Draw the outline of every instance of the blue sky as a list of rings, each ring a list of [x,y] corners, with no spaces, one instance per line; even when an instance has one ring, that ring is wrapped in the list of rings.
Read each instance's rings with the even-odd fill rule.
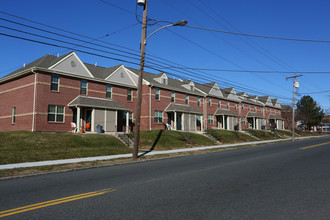
[[[159,32],[147,40],[147,51],[146,65],[167,73],[173,77],[194,80],[201,83],[216,81],[222,87],[234,87],[238,92],[245,91],[252,95],[261,95],[268,94],[273,98],[279,98],[282,104],[292,104],[292,79],[286,81],[286,77],[292,76],[291,72],[330,72],[330,43],[292,41],[247,37],[202,30],[189,27],[170,27]],[[136,0],[79,0],[64,1],[34,0],[27,1],[15,0],[0,0],[0,11],[71,32],[64,32],[4,14],[0,12],[0,33],[69,47],[80,50],[76,53],[85,62],[107,67],[121,64],[138,69],[139,57],[139,46],[141,38],[141,23],[142,7],[136,5]],[[184,19],[188,21],[189,26],[259,35],[301,39],[330,40],[330,17],[329,12],[330,2],[325,0],[304,1],[292,0],[288,1],[236,0],[227,1],[211,0],[149,0],[148,18],[159,21],[174,22]],[[0,35],[0,78],[45,54],[62,55],[71,50],[65,49]],[[330,111],[330,74],[303,73],[303,76],[298,78],[300,85],[296,98],[300,99],[302,95],[307,94],[311,96],[326,110]],[[8,29],[9,28],[28,32],[76,44],[74,45],[34,36]],[[167,23],[149,21],[148,34]],[[274,73],[242,72],[224,71],[226,70],[255,71],[271,71]],[[40,31],[45,30],[72,37],[68,38]],[[41,29],[37,30],[13,23],[12,21]],[[94,43],[94,45],[83,43],[72,38]],[[214,70],[191,70],[187,71],[187,67],[192,68]],[[83,52],[99,54],[104,57],[87,54]],[[92,41],[92,38],[100,39],[105,42]],[[156,73],[158,71],[146,68],[147,71]],[[109,59],[104,56],[121,60]],[[85,39],[82,35],[90,37]]]

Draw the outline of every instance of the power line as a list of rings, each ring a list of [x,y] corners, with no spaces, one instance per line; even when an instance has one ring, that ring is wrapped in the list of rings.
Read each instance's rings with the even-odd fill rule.
[[[272,39],[280,40],[295,41],[307,42],[320,43],[330,43],[330,40],[321,40],[307,39],[291,38],[279,37],[262,35],[248,34],[244,33],[240,33],[228,31],[214,29],[201,27],[186,25],[186,27],[208,31],[210,31],[222,33],[236,35],[240,35],[244,36],[261,38]]]
[[[119,61],[123,61],[124,62],[136,64],[137,63],[129,62],[126,60],[119,59],[115,58],[111,57],[113,58],[109,58],[111,59]],[[74,50],[74,48],[61,46],[58,45],[57,46],[64,48],[68,48],[72,50]],[[242,86],[243,90],[247,90],[251,91],[251,89],[243,88]],[[56,45],[47,43],[46,44],[47,45],[56,46]],[[231,84],[235,87],[239,87],[235,84]],[[252,92],[261,93],[255,90]],[[268,92],[266,93],[263,94],[269,95],[270,93]],[[76,40],[82,41],[80,39],[76,39],[75,37],[75,41]],[[97,55],[94,53],[90,53],[88,54]],[[52,32],[52,34],[58,34],[53,32]],[[79,50],[75,49],[78,51],[82,51],[83,50]],[[68,37],[64,35],[63,35],[61,36]],[[63,30],[61,30],[65,32],[67,31]],[[47,26],[49,25],[45,25],[43,26]],[[74,34],[76,33],[70,32]],[[78,45],[76,46],[80,46],[82,45]],[[102,46],[104,45],[100,45],[98,46]],[[91,48],[89,49],[93,49],[95,48]],[[102,56],[100,57],[104,57],[106,56]],[[278,97],[280,96],[276,95],[274,96],[278,96]],[[43,42],[44,44],[46,43],[45,42]],[[210,78],[206,79],[209,80],[209,79]],[[36,42],[38,41],[33,41]],[[105,57],[108,58],[110,57]],[[57,29],[56,27],[55,29]],[[39,30],[41,30],[40,28]],[[43,29],[42,31],[44,31]],[[88,36],[87,38],[89,38]],[[88,41],[87,43],[89,43]],[[111,47],[110,49],[112,49]],[[23,19],[24,21],[24,18]]]
[[[330,90],[324,90],[326,91],[322,91],[307,93],[298,93],[303,95],[306,94],[312,94],[325,93],[330,92]]]

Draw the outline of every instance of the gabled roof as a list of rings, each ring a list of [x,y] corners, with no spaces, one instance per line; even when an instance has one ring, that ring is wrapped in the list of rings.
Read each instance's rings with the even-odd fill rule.
[[[215,115],[221,115],[234,116],[238,116],[238,114],[227,109],[224,109],[218,108],[214,114]]]
[[[199,114],[199,115],[203,114],[203,113],[195,109],[188,105],[184,105],[180,104],[170,103],[166,109],[165,108],[165,112],[182,112],[186,113]]]
[[[265,118],[265,117],[258,114],[254,112],[248,112],[247,116],[245,117],[250,117],[261,118]]]
[[[284,119],[276,115],[270,114],[269,117],[269,119],[278,119],[282,120]]]
[[[93,64],[84,63],[85,65],[95,78],[104,79],[105,79],[113,72],[121,66],[122,65],[119,65],[108,68],[92,65]]]
[[[98,98],[85,96],[78,96],[67,105],[70,107],[91,107],[96,108],[111,109],[116,110],[131,111],[131,110],[122,105],[118,103],[113,100],[107,99]]]
[[[207,93],[205,94],[209,94],[211,90],[214,86],[216,83],[214,82],[209,83],[203,84],[195,83],[196,88],[200,89],[201,91]]]
[[[155,80],[154,79],[159,77],[163,75],[163,73],[159,74],[154,74],[147,72],[144,71],[143,74],[143,79],[147,81],[153,85],[153,86],[166,89],[180,92],[184,93],[197,95],[201,96],[205,95],[201,92],[196,90],[193,91],[185,88],[181,85],[188,84],[189,84],[190,81],[182,81],[170,78],[168,78],[168,83],[166,84],[162,84]],[[139,70],[133,68],[127,67],[126,68],[128,69],[138,75],[139,75]]]
[[[71,53],[72,52],[65,54],[59,57],[48,54],[32,62],[17,70],[7,75],[6,77],[8,77],[15,74],[34,67],[48,68],[50,67],[65,57]]]

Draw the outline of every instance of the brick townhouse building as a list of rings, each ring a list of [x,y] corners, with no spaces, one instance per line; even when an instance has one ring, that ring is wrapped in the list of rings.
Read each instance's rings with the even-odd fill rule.
[[[134,129],[138,74],[138,70],[120,65],[108,68],[96,66],[82,62],[74,51],[59,57],[47,55],[40,58],[0,79],[0,120],[1,126],[0,131],[13,131],[17,130],[38,131],[71,131],[73,122],[79,128],[83,128],[91,132],[96,132],[99,125],[106,132],[128,132]],[[208,129],[221,129],[234,130],[235,126],[241,129],[256,129],[269,128],[271,123],[275,123],[278,129],[284,129],[281,114],[281,106],[277,99],[272,99],[265,97],[250,96],[245,93],[236,93],[235,88],[219,88],[218,83],[199,84],[195,82],[170,78],[165,73],[155,74],[144,72],[142,95],[141,130],[165,129],[165,126],[174,130],[191,131],[202,131]]]

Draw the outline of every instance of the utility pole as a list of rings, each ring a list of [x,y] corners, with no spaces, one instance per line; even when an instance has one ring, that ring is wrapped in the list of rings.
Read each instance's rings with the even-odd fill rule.
[[[143,11],[142,32],[141,44],[140,45],[141,49],[140,62],[139,72],[138,85],[137,95],[136,116],[136,122],[134,139],[133,152],[133,159],[137,160],[138,156],[138,150],[140,139],[140,123],[141,113],[142,93],[143,72],[144,67],[145,57],[145,45],[147,29],[147,10],[148,0],[145,0],[143,7],[144,7]]]
[[[292,112],[292,141],[296,140],[295,139],[294,130],[295,125],[294,127],[295,121],[294,117],[295,113],[295,88],[299,88],[299,84],[300,83],[296,82],[296,78],[301,76],[303,75],[296,75],[295,73],[295,75],[291,77],[287,77],[286,80],[291,79],[289,78],[293,78],[294,79],[293,84],[293,97]]]

